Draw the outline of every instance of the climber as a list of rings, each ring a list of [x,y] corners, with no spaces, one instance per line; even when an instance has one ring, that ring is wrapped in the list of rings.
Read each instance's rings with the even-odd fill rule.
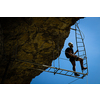
[[[87,68],[83,66],[83,59],[79,57],[76,55],[75,54],[79,51],[77,50],[74,54],[73,49],[73,43],[69,42],[68,45],[70,47],[66,48],[65,53],[66,57],[69,58],[70,61],[73,67],[73,71],[76,71],[76,66],[75,61],[80,61],[82,71],[83,70],[87,69]],[[79,74],[75,73],[73,74],[76,76],[81,76]]]

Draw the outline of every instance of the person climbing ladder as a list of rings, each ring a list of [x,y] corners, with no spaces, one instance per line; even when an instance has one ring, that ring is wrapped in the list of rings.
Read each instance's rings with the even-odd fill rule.
[[[68,45],[70,47],[66,48],[65,53],[66,57],[69,58],[70,61],[73,67],[73,71],[76,71],[76,66],[75,61],[80,61],[81,69],[84,70],[88,68],[86,67],[84,67],[83,64],[83,59],[79,57],[76,55],[75,54],[79,51],[77,50],[74,54],[73,49],[73,43],[71,42],[69,42]],[[79,74],[75,73],[73,74],[76,76],[81,76]]]

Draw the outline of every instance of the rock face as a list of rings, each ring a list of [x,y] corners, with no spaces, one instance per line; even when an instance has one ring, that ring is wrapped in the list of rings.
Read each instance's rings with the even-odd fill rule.
[[[37,66],[33,64],[25,62],[23,62],[15,60],[15,59],[38,63],[40,64],[51,65],[52,61],[58,57],[58,53],[60,56],[60,52],[64,45],[65,38],[66,39],[69,35],[70,31],[70,27],[75,24],[76,21],[80,19],[79,17],[65,17],[67,18],[61,17],[38,17],[24,18],[20,17],[18,18],[0,18],[0,63],[0,82],[2,83],[13,84],[17,83],[18,84],[26,83],[30,83],[32,79],[33,78],[41,73],[43,71],[38,71],[31,68],[33,68],[40,67],[44,69],[42,66]],[[59,52],[58,49],[58,45],[59,47]]]

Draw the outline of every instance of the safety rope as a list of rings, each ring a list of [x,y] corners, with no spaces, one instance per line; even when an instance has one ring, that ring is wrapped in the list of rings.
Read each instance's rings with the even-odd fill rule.
[[[76,79],[68,83],[69,84],[70,84],[78,80],[80,78]],[[86,76],[87,78],[87,85],[88,83],[88,76]]]
[[[88,75],[86,76],[87,78],[87,85],[88,83]]]
[[[78,80],[79,79],[76,79],[74,80],[67,84],[70,84]]]
[[[80,78],[76,79],[68,83],[69,84],[70,84],[78,80]],[[85,77],[87,77],[86,81],[87,79],[87,85],[88,83],[88,75]]]

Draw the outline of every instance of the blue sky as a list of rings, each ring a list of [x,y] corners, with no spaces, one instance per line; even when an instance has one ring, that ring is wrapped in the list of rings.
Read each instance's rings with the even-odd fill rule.
[[[99,46],[100,40],[100,32],[99,34],[100,30],[100,17],[87,17],[83,19],[80,19],[79,24],[80,30],[84,33],[85,37],[84,41],[87,55],[88,66],[89,72],[88,76],[84,77],[83,79],[79,79],[76,81],[71,84],[99,84],[100,84],[100,77],[99,79],[100,73],[100,62],[99,64],[100,58],[99,60],[100,52],[99,54],[100,50],[100,44]],[[33,80],[32,78],[31,84],[67,84],[75,80],[76,78],[71,77],[67,76],[59,75],[57,74],[55,75],[51,73],[45,72],[41,73],[38,77],[37,75]],[[74,52],[76,49],[76,43],[75,38],[74,34],[75,36],[75,31],[71,30],[70,33],[69,37],[66,40],[64,46],[62,50],[63,51],[68,47],[68,42],[73,42],[74,46]],[[60,59],[60,68],[67,69],[68,69],[72,70],[72,66],[70,62],[68,60],[64,60]],[[79,62],[76,62],[76,69],[77,71],[80,70],[80,66]],[[66,59],[65,54],[64,56],[64,52],[62,52],[61,53],[60,57]],[[56,66],[57,66],[58,61],[56,58],[55,62]],[[72,28],[76,27],[73,24]],[[53,64],[52,65],[53,67]]]

